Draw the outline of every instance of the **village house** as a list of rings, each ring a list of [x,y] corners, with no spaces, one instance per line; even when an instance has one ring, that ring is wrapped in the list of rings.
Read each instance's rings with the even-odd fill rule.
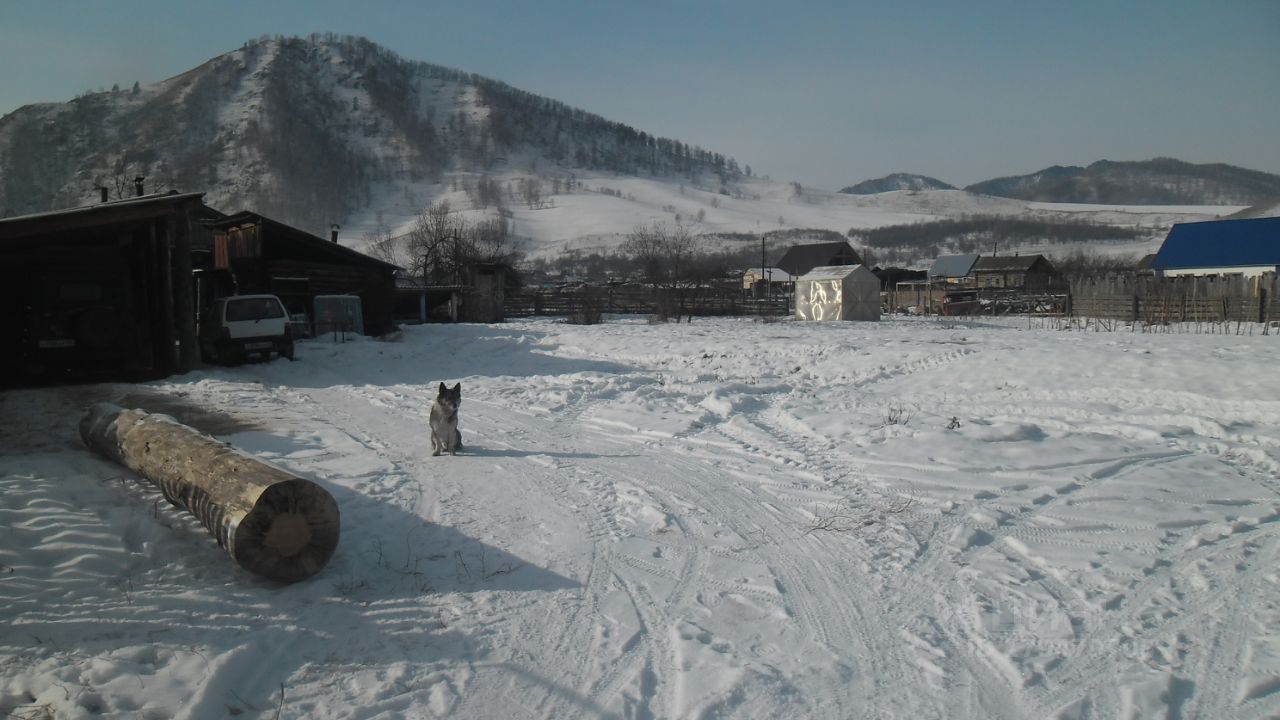
[[[315,321],[315,299],[320,296],[347,295],[360,297],[363,331],[371,335],[381,335],[393,330],[396,298],[396,266],[346,247],[337,242],[336,233],[327,240],[253,212],[244,211],[213,222],[213,268],[233,275],[237,294],[271,293],[279,296],[293,317]]]
[[[1166,277],[1193,275],[1201,276],[1237,274],[1253,277],[1276,272],[1280,267],[1280,217],[1224,220],[1174,224],[1151,264],[1155,272]]]
[[[973,267],[974,286],[981,288],[1015,290],[1020,292],[1036,294],[1050,292],[1060,284],[1060,276],[1049,260],[1041,254],[1008,256],[980,257]]]
[[[975,280],[973,273],[974,267],[980,256],[976,254],[955,255],[941,256],[935,259],[927,272],[927,278],[930,283],[945,286],[970,287],[974,286]]]

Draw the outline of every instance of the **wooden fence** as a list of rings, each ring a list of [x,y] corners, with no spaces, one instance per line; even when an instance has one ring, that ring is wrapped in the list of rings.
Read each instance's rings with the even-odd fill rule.
[[[1072,282],[1070,315],[1155,324],[1183,322],[1268,322],[1272,319],[1280,319],[1280,298],[1277,293],[1277,277],[1275,272],[1256,277],[1230,276],[1191,277],[1111,276]]]
[[[744,299],[738,291],[710,288],[679,289],[583,287],[550,290],[526,289],[507,292],[504,306],[506,317],[555,316],[573,316],[585,311],[619,314],[719,316],[785,316],[791,312],[789,299],[785,297],[761,300]]]

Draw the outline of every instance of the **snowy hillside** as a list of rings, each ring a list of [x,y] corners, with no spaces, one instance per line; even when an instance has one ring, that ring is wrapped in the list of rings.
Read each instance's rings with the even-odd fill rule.
[[[0,713],[8,717],[569,718],[1263,718],[1280,716],[1280,379],[1275,336],[1115,333],[1029,329],[1026,321],[803,324],[719,320],[654,326],[637,319],[584,328],[550,321],[413,327],[400,342],[300,342],[297,361],[204,370],[144,386],[94,385],[8,391],[0,397]],[[104,398],[170,413],[330,489],[342,508],[342,540],[329,566],[311,579],[283,588],[239,571],[194,519],[180,515],[123,469],[85,450],[75,426],[90,403]],[[426,417],[439,381],[461,382],[463,454],[431,458]]]
[[[361,37],[316,36],[255,40],[158,85],[85,94],[67,103],[26,106],[0,119],[0,214],[9,215],[85,204],[97,199],[97,185],[116,191],[121,183],[143,174],[153,190],[207,191],[210,204],[232,212],[247,207],[319,234],[358,210],[374,206],[374,195],[405,193],[421,181],[452,183],[450,173],[539,173],[540,167],[661,177],[681,177],[727,191],[731,182],[750,173],[722,154],[648,133],[462,70],[406,59]]]
[[[1213,218],[1240,207],[1099,208],[1049,205],[951,190],[903,190],[858,196],[812,188],[795,179],[770,179],[717,152],[665,138],[461,70],[403,58],[361,37],[317,36],[255,40],[162,83],[82,95],[69,102],[26,106],[0,119],[0,216],[93,203],[101,185],[117,197],[129,193],[134,175],[145,176],[148,190],[204,191],[210,205],[228,212],[250,209],[325,237],[332,223],[341,225],[343,243],[363,249],[374,234],[403,234],[421,210],[444,198],[462,214],[506,219],[534,257],[614,248],[640,224],[681,221],[697,234],[758,234],[778,230],[812,229],[837,233],[977,214],[1084,219],[1145,229],[1137,241],[1088,248],[1097,252],[1152,252],[1172,222]],[[1186,190],[1207,185],[1175,178],[1182,165],[1160,164],[1161,180]],[[1009,252],[1070,251],[1078,248],[1040,246],[1032,237],[1023,247],[1004,246]],[[877,188],[931,186],[937,182],[911,175]],[[1218,175],[1254,177],[1216,166]],[[1128,165],[1111,163],[1109,181]]]
[[[888,192],[874,195],[853,195],[803,187],[798,195],[794,185],[757,178],[736,182],[734,195],[722,195],[708,187],[675,178],[641,178],[605,173],[575,173],[578,189],[548,196],[537,210],[516,202],[508,207],[513,233],[523,240],[525,250],[531,257],[551,257],[568,250],[601,251],[615,250],[635,228],[656,222],[685,224],[696,234],[736,233],[759,234],[777,230],[812,229],[839,232],[978,215],[1038,218],[1051,221],[1082,220],[1142,229],[1140,240],[1122,243],[1036,244],[1002,247],[1002,251],[1065,254],[1078,250],[1102,253],[1140,255],[1157,250],[1172,223],[1213,219],[1239,210],[1239,206],[1110,206],[1033,203],[954,190]],[[383,195],[384,202],[353,217],[343,231],[343,242],[363,251],[369,245],[366,239],[384,227],[397,236],[409,232],[424,201],[448,200],[453,208],[466,215],[486,215],[490,211],[473,208],[466,192],[440,184],[424,184],[400,193]],[[495,175],[502,184],[518,183],[526,174]],[[476,182],[475,176],[464,176],[462,182]],[[733,242],[718,239],[719,247]]]

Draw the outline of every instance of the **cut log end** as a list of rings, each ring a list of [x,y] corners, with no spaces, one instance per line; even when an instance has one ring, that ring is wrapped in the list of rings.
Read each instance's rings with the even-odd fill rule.
[[[252,509],[238,524],[229,548],[238,564],[254,573],[283,582],[295,582],[314,575],[325,566],[337,547],[340,533],[339,511],[336,502],[328,492],[314,483],[299,479],[274,484],[264,490]]]

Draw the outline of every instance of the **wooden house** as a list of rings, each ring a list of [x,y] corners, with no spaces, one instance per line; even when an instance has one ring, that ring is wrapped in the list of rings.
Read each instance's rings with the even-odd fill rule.
[[[191,369],[199,360],[193,313],[192,256],[197,249],[212,244],[207,223],[222,216],[204,204],[202,193],[171,194],[145,195],[125,200],[0,220],[0,337],[0,383],[42,382],[69,378],[128,380],[162,376]]]
[[[747,269],[742,276],[742,290],[763,297],[765,288],[771,293],[779,293],[790,292],[794,285],[794,278],[785,271],[777,267]]]
[[[937,257],[927,272],[927,278],[929,282],[943,287],[971,287],[975,285],[974,268],[980,258],[978,254],[962,254]]]
[[[1047,293],[1061,285],[1060,275],[1047,258],[1042,255],[980,257],[973,267],[972,274],[976,288],[1015,290],[1026,293]]]
[[[364,331],[373,336],[393,331],[396,296],[396,266],[341,245],[335,239],[327,240],[253,212],[244,211],[213,222],[213,268],[229,271],[234,276],[236,292],[240,294],[269,293],[279,296],[293,316],[312,316],[315,296],[323,295],[354,295],[361,298]]]

